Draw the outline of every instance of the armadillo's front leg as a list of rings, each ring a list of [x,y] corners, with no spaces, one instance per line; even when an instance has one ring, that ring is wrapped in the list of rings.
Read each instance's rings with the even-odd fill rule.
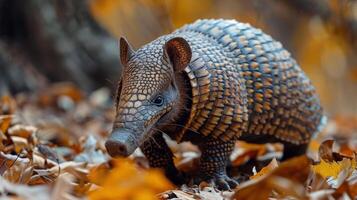
[[[184,173],[179,172],[175,166],[173,160],[173,155],[170,149],[166,143],[162,135],[157,133],[146,141],[140,146],[141,151],[142,150],[149,162],[150,167],[155,168],[159,168],[163,170],[164,170],[166,176],[174,183],[178,185],[185,183],[185,178],[183,174]]]
[[[208,183],[212,183],[220,189],[226,190],[234,188],[237,186],[237,182],[227,176],[226,171],[226,166],[229,161],[229,157],[234,147],[234,141],[229,141],[225,142],[218,139],[211,138],[207,138],[207,140],[201,143],[199,147],[202,152],[200,162],[200,174],[198,179],[194,180],[195,183],[198,183],[202,181],[207,181]]]

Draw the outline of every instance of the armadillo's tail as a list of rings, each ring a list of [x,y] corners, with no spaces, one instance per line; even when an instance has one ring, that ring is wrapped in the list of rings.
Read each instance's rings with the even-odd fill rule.
[[[316,131],[312,134],[312,138],[316,138],[319,133],[323,131],[322,130],[326,127],[328,121],[328,117],[326,115],[322,115],[322,117],[321,117],[319,125],[317,127]]]

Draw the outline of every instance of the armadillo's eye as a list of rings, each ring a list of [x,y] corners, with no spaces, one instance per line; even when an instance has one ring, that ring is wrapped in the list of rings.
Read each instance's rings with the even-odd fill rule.
[[[159,95],[154,98],[156,99],[153,99],[152,103],[156,105],[157,106],[162,106],[164,104],[164,100],[163,96]]]

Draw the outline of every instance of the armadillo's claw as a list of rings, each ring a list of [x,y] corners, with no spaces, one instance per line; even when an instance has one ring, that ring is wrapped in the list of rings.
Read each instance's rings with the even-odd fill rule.
[[[226,175],[223,180],[224,182],[228,183],[228,184],[230,188],[228,189],[233,189],[237,187],[238,186],[238,182],[231,178]]]
[[[235,188],[238,184],[238,182],[233,179],[229,177],[225,174],[219,174],[215,175],[211,176],[213,177],[202,176],[196,177],[193,179],[193,183],[198,185],[202,182],[204,181],[208,183],[212,186],[220,190],[230,190]]]

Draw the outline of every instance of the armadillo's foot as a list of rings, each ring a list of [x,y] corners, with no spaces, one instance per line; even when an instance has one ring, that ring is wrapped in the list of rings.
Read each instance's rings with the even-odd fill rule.
[[[216,174],[212,176],[202,175],[197,177],[193,179],[193,183],[198,185],[202,182],[204,181],[220,190],[230,190],[235,188],[238,184],[238,182],[233,179],[229,177],[225,174]]]

